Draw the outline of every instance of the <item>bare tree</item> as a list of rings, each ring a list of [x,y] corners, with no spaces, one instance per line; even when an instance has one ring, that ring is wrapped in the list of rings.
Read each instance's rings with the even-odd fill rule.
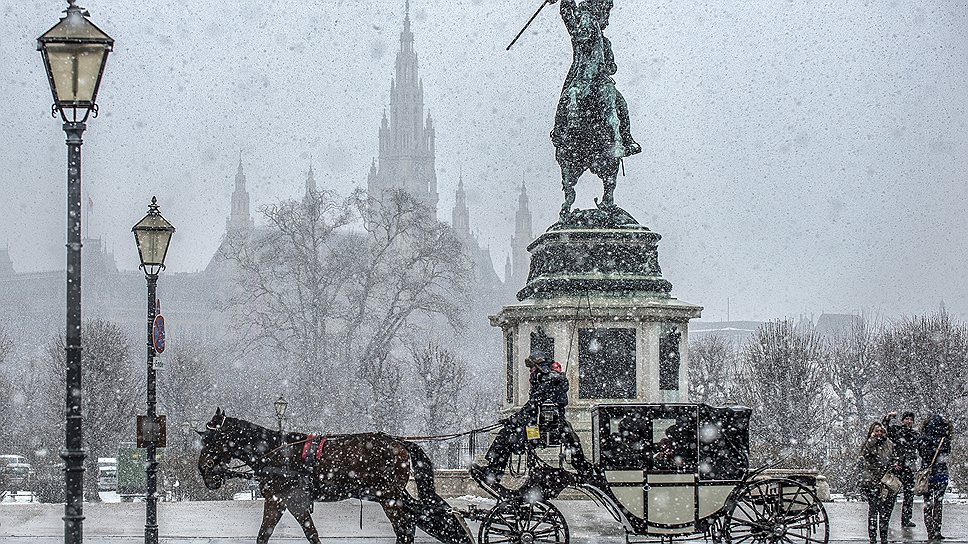
[[[165,354],[165,371],[159,374],[158,385],[159,411],[165,414],[171,427],[193,420],[204,421],[213,409],[213,394],[215,390],[215,383],[209,369],[208,361],[214,357],[212,350],[208,349],[195,339],[187,338],[174,343]]]
[[[689,398],[694,402],[713,404],[722,404],[735,398],[736,380],[739,372],[737,356],[731,343],[723,335],[708,335],[690,341],[689,352]]]
[[[13,343],[3,326],[0,324],[0,443],[11,444],[12,434],[12,423],[14,419],[14,409],[13,405],[14,397],[14,391],[8,375],[6,361],[13,349]]]
[[[88,500],[97,500],[97,457],[115,457],[120,441],[134,438],[134,419],[137,405],[144,401],[145,384],[133,370],[129,341],[122,329],[114,323],[100,320],[88,320],[83,324],[82,341],[83,396],[82,401],[84,444],[86,452],[85,495]],[[62,399],[65,392],[66,361],[63,336],[47,345],[46,399]],[[55,403],[48,408],[47,425],[51,428],[58,428],[63,432],[63,404]],[[57,448],[52,443],[49,449]]]
[[[9,355],[12,353],[14,345],[12,340],[2,325],[0,325],[0,364],[4,363]]]
[[[249,344],[270,346],[286,359],[288,389],[298,404],[327,419],[327,428],[344,430],[358,425],[386,430],[396,427],[394,403],[401,378],[393,359],[403,356],[403,340],[414,335],[422,324],[436,324],[441,320],[457,328],[469,281],[469,263],[461,243],[449,227],[436,220],[431,210],[404,191],[392,191],[373,206],[359,190],[345,199],[323,190],[308,194],[303,200],[286,202],[264,209],[269,228],[249,239],[238,238],[223,256],[239,269],[240,287],[231,299]]]
[[[827,428],[828,403],[825,395],[826,377],[824,372],[827,350],[821,338],[814,331],[795,327],[791,320],[767,322],[757,329],[743,355],[744,376],[739,391],[741,399],[753,409],[751,436],[753,440],[753,455],[763,461],[783,457],[790,465],[817,466],[816,450]]]
[[[413,351],[412,362],[417,381],[421,411],[421,431],[446,433],[455,430],[457,425],[462,422],[464,412],[459,402],[468,384],[468,376],[465,363],[454,353],[435,344],[430,343]]]
[[[965,399],[968,394],[968,328],[963,324],[956,322],[946,310],[942,309],[930,315],[905,318],[879,336],[877,340],[876,357],[880,373],[879,378],[878,399],[882,408],[907,407],[920,414],[937,413],[944,414],[962,427],[968,419],[964,414]]]
[[[854,485],[856,457],[868,426],[873,419],[878,419],[873,401],[880,384],[879,364],[876,354],[876,341],[883,328],[878,322],[862,316],[852,321],[846,331],[832,340],[825,370],[830,390],[833,394],[830,410],[829,427],[823,470],[834,489],[847,489]]]

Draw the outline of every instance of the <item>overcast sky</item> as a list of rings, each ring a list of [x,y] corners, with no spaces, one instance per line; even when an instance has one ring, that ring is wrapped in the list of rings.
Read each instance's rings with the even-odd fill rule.
[[[645,150],[626,162],[615,201],[662,236],[659,261],[676,297],[704,306],[706,320],[726,319],[727,298],[732,319],[761,319],[824,312],[876,312],[885,316],[932,311],[943,303],[958,316],[968,318],[966,187],[968,180],[968,3],[960,1],[617,0],[608,32],[619,68],[616,83],[629,102],[633,133]],[[94,204],[84,230],[114,248],[120,268],[135,269],[138,260],[129,228],[142,216],[152,195],[158,196],[164,214],[178,229],[169,254],[170,271],[194,271],[206,266],[224,229],[238,156],[242,149],[253,208],[299,195],[311,162],[319,185],[345,193],[365,183],[390,82],[403,16],[403,1],[338,1],[130,2],[86,0],[94,22],[116,39],[99,98],[101,117],[90,121],[84,145],[84,191]],[[526,179],[538,232],[554,222],[561,199],[559,174],[548,135],[572,51],[555,6],[544,11],[510,52],[503,49],[537,6],[539,1],[412,0],[412,17],[426,102],[436,120],[440,216],[449,220],[459,169],[463,170],[473,226],[503,269],[519,184]],[[0,91],[5,107],[0,119],[0,244],[7,243],[17,271],[64,269],[66,147],[59,122],[49,116],[50,94],[34,39],[55,23],[66,2],[0,0]],[[587,175],[580,184],[578,205],[589,207],[602,185]]]

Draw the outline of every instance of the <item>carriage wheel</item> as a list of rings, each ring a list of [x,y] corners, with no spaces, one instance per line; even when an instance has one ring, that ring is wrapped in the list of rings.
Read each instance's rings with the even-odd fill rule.
[[[754,482],[739,491],[732,501],[725,522],[725,541],[729,544],[760,544],[764,543],[807,544],[827,544],[829,539],[829,526],[826,511],[817,496],[806,486],[794,480],[778,478]]]
[[[535,544],[554,543],[567,544],[569,540],[568,528],[563,516],[559,510],[549,502],[523,503],[515,501],[501,501],[491,510],[481,524],[478,539],[481,544]]]

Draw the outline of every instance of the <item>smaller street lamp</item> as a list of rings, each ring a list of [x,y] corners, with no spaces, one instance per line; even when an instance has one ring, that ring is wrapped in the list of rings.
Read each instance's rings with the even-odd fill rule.
[[[157,297],[156,292],[158,275],[165,267],[164,263],[171,237],[175,229],[160,213],[156,198],[152,197],[148,212],[132,229],[137,245],[142,268],[145,274],[148,294],[147,307],[147,420],[154,430],[159,428],[156,410],[156,377],[154,363],[156,353],[152,335],[157,307]],[[146,484],[147,489],[145,537],[146,544],[158,544],[157,505],[157,463],[156,452],[159,437],[156,432],[147,443]]]
[[[279,431],[282,432],[283,430],[283,420],[288,407],[288,403],[281,394],[280,397],[276,400],[274,404],[274,408],[276,413]]]

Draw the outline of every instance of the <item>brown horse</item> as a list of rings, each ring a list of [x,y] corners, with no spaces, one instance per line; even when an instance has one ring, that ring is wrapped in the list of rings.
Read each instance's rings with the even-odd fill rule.
[[[393,526],[397,544],[411,544],[417,526],[442,542],[450,544],[472,544],[473,540],[462,519],[452,513],[450,507],[435,491],[432,464],[420,446],[380,433],[350,434],[329,436],[323,441],[303,433],[280,433],[240,419],[227,417],[219,408],[201,435],[204,441],[197,466],[208,489],[218,489],[227,477],[240,476],[240,472],[227,466],[235,459],[250,467],[265,499],[263,520],[257,540],[257,544],[266,544],[283,513],[288,510],[301,526],[308,540],[314,544],[321,542],[311,516],[313,500],[328,502],[354,498],[378,502]],[[418,498],[409,494],[405,488],[412,474],[415,480]]]

